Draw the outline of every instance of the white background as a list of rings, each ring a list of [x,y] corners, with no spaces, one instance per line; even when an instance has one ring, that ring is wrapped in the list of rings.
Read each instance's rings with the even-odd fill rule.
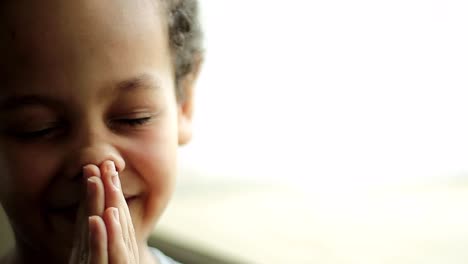
[[[185,165],[228,177],[239,177],[263,181],[283,181],[308,188],[338,183],[353,184],[370,184],[430,181],[466,177],[468,170],[468,29],[467,2],[446,0],[420,1],[416,0],[378,1],[315,1],[293,0],[287,1],[259,0],[227,1],[201,1],[201,9],[205,32],[206,61],[197,89],[194,141],[180,152]]]

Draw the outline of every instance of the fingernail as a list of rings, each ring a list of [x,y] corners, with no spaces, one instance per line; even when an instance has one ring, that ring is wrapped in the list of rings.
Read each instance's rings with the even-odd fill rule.
[[[113,208],[112,211],[114,218],[118,223],[119,221],[119,213],[117,208]]]
[[[96,217],[94,216],[89,216],[88,219],[88,235],[90,240],[96,237],[96,234],[97,232],[95,220],[92,219]]]
[[[90,196],[94,194],[95,193],[95,189],[96,183],[94,179],[92,178],[88,178],[87,181],[87,194]]]
[[[112,177],[112,181],[114,185],[117,189],[120,189],[120,180],[118,175],[116,172],[110,177]]]
[[[115,173],[116,171],[115,163],[112,161],[107,163],[107,168],[111,173]]]

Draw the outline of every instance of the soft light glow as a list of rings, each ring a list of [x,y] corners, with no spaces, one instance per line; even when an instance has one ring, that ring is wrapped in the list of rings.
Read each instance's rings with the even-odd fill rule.
[[[431,1],[413,0],[381,1],[359,0],[305,1],[301,0],[281,1],[202,1],[202,10],[206,32],[206,60],[197,91],[194,142],[182,150],[183,164],[230,177],[247,177],[254,180],[284,181],[308,188],[325,184],[355,185],[418,181],[466,176],[468,172],[468,96],[468,21],[466,1]]]

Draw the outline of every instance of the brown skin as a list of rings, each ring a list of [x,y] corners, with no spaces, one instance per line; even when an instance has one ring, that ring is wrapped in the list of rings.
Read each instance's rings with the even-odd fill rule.
[[[12,224],[16,239],[16,248],[3,263],[79,263],[78,259],[86,254],[87,263],[154,263],[146,245],[147,237],[166,206],[172,193],[176,171],[177,146],[188,142],[191,136],[192,92],[198,67],[181,82],[186,97],[182,103],[176,100],[174,74],[162,7],[152,0],[101,0],[63,1],[59,0],[19,1],[4,4],[0,30],[0,74],[2,82],[0,93],[0,200]],[[115,188],[111,179],[116,173],[111,170],[114,163],[122,188]],[[119,221],[115,222],[112,217],[113,208],[119,209]],[[82,209],[76,218],[78,202]]]

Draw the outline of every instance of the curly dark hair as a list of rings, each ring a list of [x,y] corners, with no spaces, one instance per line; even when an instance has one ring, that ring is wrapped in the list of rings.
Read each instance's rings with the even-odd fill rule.
[[[169,39],[169,43],[172,55],[173,63],[174,66],[176,91],[178,99],[183,99],[184,95],[179,82],[196,67],[198,62],[201,58],[203,51],[201,26],[199,21],[198,0],[161,0],[166,10]]]

